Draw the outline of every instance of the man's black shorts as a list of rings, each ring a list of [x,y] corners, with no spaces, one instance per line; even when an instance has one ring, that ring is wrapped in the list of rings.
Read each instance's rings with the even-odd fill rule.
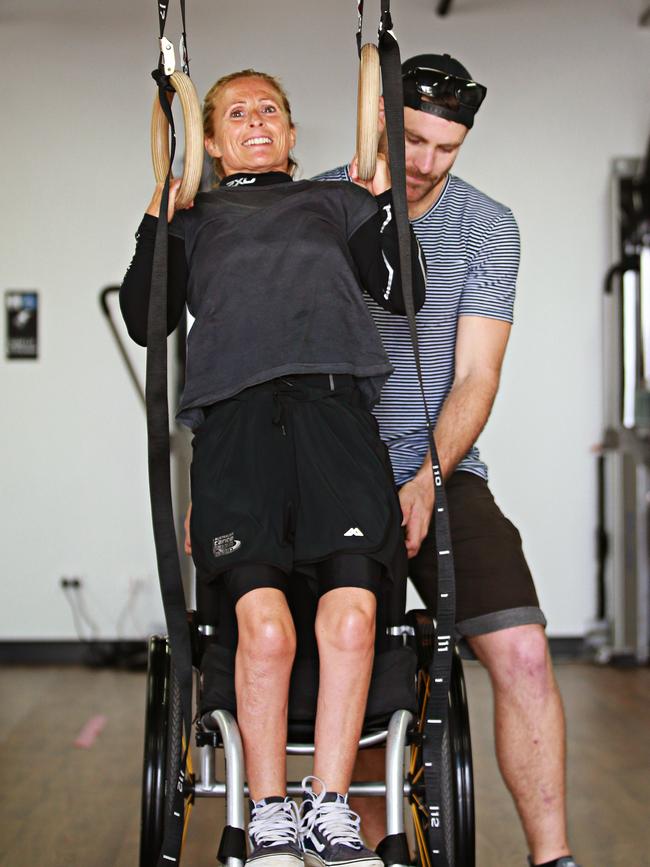
[[[301,573],[319,580],[317,565],[338,555],[365,555],[382,565],[382,574],[391,577],[404,571],[405,554],[400,508],[387,451],[379,437],[376,420],[365,407],[351,375],[296,375],[262,383],[210,408],[193,441],[191,534],[193,555],[199,575],[209,580],[247,564],[262,564],[286,575]]]
[[[540,608],[532,577],[523,553],[520,535],[515,526],[500,511],[485,481],[475,474],[458,470],[446,482],[456,580],[456,622],[458,634],[470,637],[514,626],[530,624],[547,625]],[[434,612],[436,607],[437,564],[433,522],[417,556],[409,561],[409,575],[426,605]]]

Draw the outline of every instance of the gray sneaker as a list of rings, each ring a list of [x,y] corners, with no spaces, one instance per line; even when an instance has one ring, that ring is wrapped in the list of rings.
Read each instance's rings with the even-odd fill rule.
[[[298,809],[294,801],[286,797],[270,797],[256,802],[250,802],[250,820],[248,829],[251,851],[245,863],[257,867],[303,867],[303,857],[300,842]]]
[[[347,794],[343,795],[335,792],[326,792],[321,781],[314,777],[305,777],[301,783],[305,793],[300,809],[300,833],[304,854],[305,867],[384,867],[382,860],[375,852],[364,846],[359,833],[360,819],[347,803]],[[311,779],[321,783],[322,791],[318,796],[306,785]]]

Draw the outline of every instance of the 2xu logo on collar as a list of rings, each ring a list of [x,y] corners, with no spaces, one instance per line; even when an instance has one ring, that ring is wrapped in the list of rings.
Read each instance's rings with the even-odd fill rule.
[[[234,532],[232,532],[213,539],[212,550],[214,557],[220,557],[232,553],[241,547],[242,541],[234,539]]]
[[[230,181],[226,182],[225,186],[230,187],[234,187],[242,185],[255,184],[257,179],[254,177],[242,177],[240,178],[236,178]]]

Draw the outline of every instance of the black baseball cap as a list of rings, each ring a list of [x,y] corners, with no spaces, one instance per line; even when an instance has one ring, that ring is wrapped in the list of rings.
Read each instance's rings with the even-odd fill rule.
[[[469,128],[473,127],[474,117],[486,95],[486,88],[473,80],[467,68],[456,59],[447,54],[421,54],[408,59],[402,65],[405,106],[439,116],[462,124]],[[456,98],[459,107],[453,108],[430,101],[443,96],[452,96]]]

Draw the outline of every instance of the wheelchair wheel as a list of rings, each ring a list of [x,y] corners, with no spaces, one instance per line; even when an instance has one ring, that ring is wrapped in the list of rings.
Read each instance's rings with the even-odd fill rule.
[[[173,665],[167,639],[159,636],[153,636],[149,641],[144,753],[141,814],[140,867],[156,867],[163,840],[166,820],[172,809],[174,787],[178,778],[183,750],[180,692]],[[191,806],[190,799],[186,799],[184,822],[186,830]],[[188,774],[192,773],[188,755]]]
[[[445,827],[445,841],[451,867],[475,867],[475,836],[472,759],[467,701],[460,653],[455,649],[452,665],[447,727],[444,733],[442,751],[442,817],[449,817]],[[415,862],[421,867],[435,867],[428,843],[429,812],[427,808],[421,740],[415,737],[410,749],[409,779],[411,784],[410,806],[415,842]],[[423,729],[430,686],[428,670],[435,638],[435,626],[427,612],[413,612],[413,620],[416,631],[416,646],[418,654],[418,717],[415,732],[420,733]]]

